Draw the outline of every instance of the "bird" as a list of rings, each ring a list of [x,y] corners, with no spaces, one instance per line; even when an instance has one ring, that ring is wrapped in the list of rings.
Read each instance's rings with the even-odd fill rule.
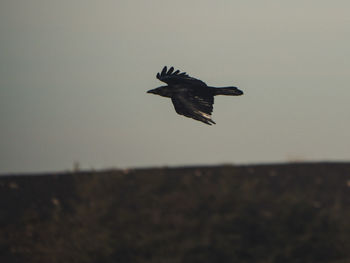
[[[165,65],[161,72],[156,75],[157,79],[167,84],[167,86],[162,86],[147,91],[147,93],[158,95],[164,97],[171,98],[173,104],[176,112],[180,115],[191,118],[209,125],[216,124],[212,119],[211,115],[213,110],[214,96],[219,95],[223,95],[238,96],[243,95],[243,91],[234,86],[226,87],[213,87],[209,86],[204,82],[198,79],[191,77],[185,72],[180,73],[180,70],[174,71],[174,67],[167,68]]]

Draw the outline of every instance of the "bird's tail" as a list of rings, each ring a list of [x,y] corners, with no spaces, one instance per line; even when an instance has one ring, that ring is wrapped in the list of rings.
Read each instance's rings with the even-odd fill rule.
[[[212,87],[212,88],[214,95],[227,95],[236,96],[243,95],[243,92],[236,87]]]

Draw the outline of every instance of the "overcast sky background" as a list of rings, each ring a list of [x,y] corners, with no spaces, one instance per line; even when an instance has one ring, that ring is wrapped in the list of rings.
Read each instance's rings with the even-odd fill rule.
[[[303,0],[289,1],[227,1],[151,0],[147,1],[117,0],[62,0],[58,1],[38,0],[0,0],[0,173],[55,171],[72,169],[74,162],[79,162],[81,169],[89,169],[231,163],[238,164],[303,160],[308,161],[328,160],[333,161],[350,160],[350,1]],[[246,93],[240,97],[215,97],[213,119],[218,125],[210,126],[176,114],[169,99],[147,94],[147,90],[163,85],[154,76],[164,65],[173,66],[214,86],[236,85]]]

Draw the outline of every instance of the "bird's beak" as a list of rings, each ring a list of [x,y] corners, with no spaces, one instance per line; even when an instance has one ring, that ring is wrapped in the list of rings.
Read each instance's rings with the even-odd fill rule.
[[[152,90],[148,90],[147,93],[150,93],[155,94],[155,90],[153,88]]]

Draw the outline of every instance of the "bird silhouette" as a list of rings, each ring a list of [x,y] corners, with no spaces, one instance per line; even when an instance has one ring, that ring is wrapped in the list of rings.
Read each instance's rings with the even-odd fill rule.
[[[179,69],[175,71],[173,67],[169,67],[169,71],[165,65],[161,72],[162,73],[157,73],[156,78],[167,84],[167,86],[163,86],[147,91],[147,93],[156,94],[165,97],[171,98],[173,104],[176,112],[181,115],[200,121],[209,125],[216,124],[211,118],[211,114],[213,110],[214,96],[219,95],[223,95],[238,96],[244,93],[236,87],[214,87],[208,86],[201,80],[191,77],[185,72],[180,73]]]

